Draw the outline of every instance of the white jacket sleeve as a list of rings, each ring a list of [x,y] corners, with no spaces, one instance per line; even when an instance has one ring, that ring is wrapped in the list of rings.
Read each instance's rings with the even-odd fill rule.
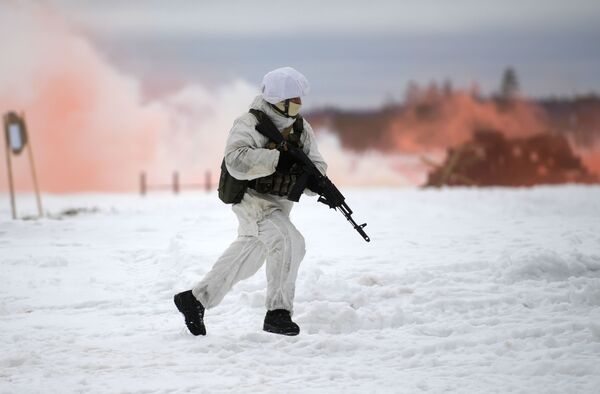
[[[253,115],[249,114],[245,114],[236,120],[231,130],[226,144],[225,155],[225,162],[228,172],[235,178],[241,180],[249,180],[270,175],[274,172],[279,159],[279,152],[276,150],[270,150],[263,147],[267,144],[267,139],[255,130],[256,121]]]

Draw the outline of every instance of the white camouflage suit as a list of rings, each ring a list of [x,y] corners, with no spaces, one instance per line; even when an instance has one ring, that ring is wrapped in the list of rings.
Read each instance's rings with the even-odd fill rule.
[[[267,287],[266,310],[285,309],[292,313],[296,279],[299,266],[305,254],[304,238],[291,222],[289,218],[293,203],[284,197],[259,193],[249,187],[241,202],[233,205],[232,209],[239,219],[238,237],[225,251],[206,275],[192,290],[194,296],[207,308],[215,307],[236,283],[255,274],[266,260]],[[225,149],[225,164],[230,174],[240,180],[249,180],[274,174],[279,159],[280,151],[265,149],[268,139],[256,130],[257,120],[251,113],[246,113],[236,120],[230,132]],[[320,171],[324,174],[327,166],[317,148],[314,132],[308,122],[304,119],[304,130],[301,136],[304,151]],[[273,122],[280,131],[292,125],[294,120],[278,113],[261,96],[257,96],[250,107],[263,111]],[[305,194],[315,195],[306,189]]]

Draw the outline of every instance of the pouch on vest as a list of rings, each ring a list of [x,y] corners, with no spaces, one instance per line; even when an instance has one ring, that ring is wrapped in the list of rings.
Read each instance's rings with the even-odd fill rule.
[[[228,171],[226,167],[225,160],[223,160],[221,166],[221,172],[219,180],[218,195],[220,200],[227,204],[235,204],[241,202],[248,186],[248,180],[239,180],[233,177]]]
[[[287,196],[293,190],[297,180],[305,170],[298,163],[294,163],[287,171],[283,172],[277,171],[270,175],[252,180],[247,186],[262,194],[270,194],[282,197]],[[293,146],[302,149],[303,145],[301,141],[301,136],[304,128],[303,119],[299,116],[292,125],[286,128],[280,132],[284,140]],[[262,124],[268,124],[273,130],[277,130],[276,126],[272,122],[272,121],[266,114],[259,110],[251,109],[250,112],[256,117],[258,122],[257,129],[260,133],[258,126]],[[277,144],[270,140],[265,147],[267,149],[277,149]]]

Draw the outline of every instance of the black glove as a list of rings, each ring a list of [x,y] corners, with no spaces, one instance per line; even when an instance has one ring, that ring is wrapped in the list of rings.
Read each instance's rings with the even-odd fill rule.
[[[280,153],[279,160],[276,167],[276,171],[284,173],[290,172],[289,171],[295,162],[296,164],[296,159],[286,150],[281,150]]]

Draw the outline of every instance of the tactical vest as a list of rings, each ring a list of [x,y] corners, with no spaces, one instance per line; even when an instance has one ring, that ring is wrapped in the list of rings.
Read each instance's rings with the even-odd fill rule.
[[[282,172],[278,171],[268,176],[255,179],[249,181],[235,179],[227,170],[224,159],[221,165],[221,171],[218,190],[219,197],[224,203],[233,204],[241,202],[247,188],[249,187],[260,193],[282,196],[286,196],[290,192],[298,177],[302,173],[302,169],[299,165],[295,164],[286,172]],[[281,132],[285,140],[290,144],[302,149],[301,135],[304,129],[303,124],[303,118],[298,116],[293,124]],[[253,109],[249,110],[257,119],[259,124],[263,122],[272,122],[266,114],[259,110]],[[273,141],[269,141],[265,147],[268,149],[276,149],[277,145]]]

